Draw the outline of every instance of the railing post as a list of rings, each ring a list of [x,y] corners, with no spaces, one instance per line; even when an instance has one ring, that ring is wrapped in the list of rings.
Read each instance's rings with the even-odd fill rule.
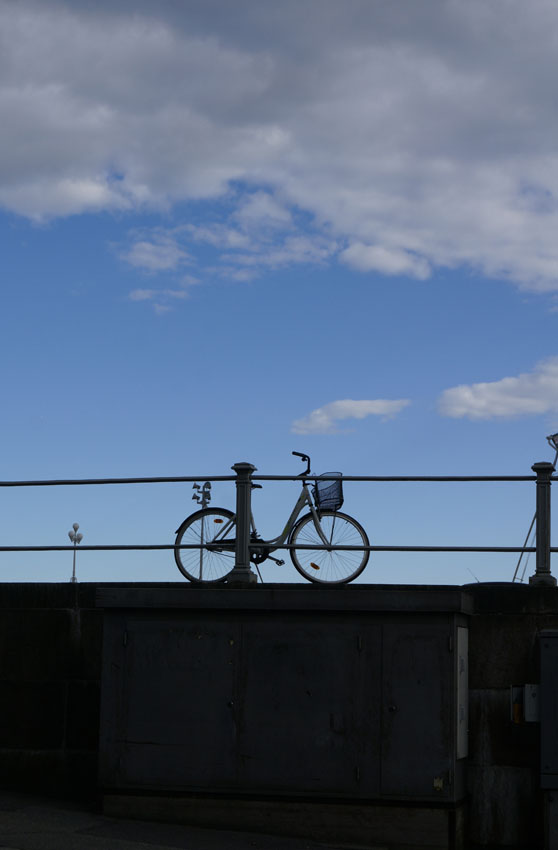
[[[257,582],[257,576],[250,568],[250,548],[249,550],[251,527],[251,477],[256,467],[246,462],[238,462],[231,467],[237,475],[236,484],[236,535],[235,566],[227,580],[227,584],[252,584]]]
[[[548,462],[541,462],[533,464],[532,469],[537,475],[536,486],[536,573],[529,578],[529,584],[536,585],[556,586],[557,582],[556,578],[551,575],[551,520],[550,497],[551,477],[555,470],[554,464]]]

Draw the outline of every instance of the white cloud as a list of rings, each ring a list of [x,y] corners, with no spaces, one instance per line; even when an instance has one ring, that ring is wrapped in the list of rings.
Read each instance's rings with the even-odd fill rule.
[[[294,235],[289,235],[272,246],[253,240],[251,253],[223,254],[223,261],[236,264],[247,268],[271,268],[275,269],[298,263],[320,264],[330,259],[335,249],[335,245],[318,236]]]
[[[257,227],[259,230],[263,227],[272,228],[283,228],[292,224],[292,217],[290,212],[267,192],[257,191],[243,198],[234,216],[240,223],[251,228]]]
[[[258,191],[241,197],[231,213],[231,224],[210,220],[201,225],[189,223],[164,230],[161,226],[154,228],[150,236],[147,231],[143,231],[143,241],[137,243],[122,257],[128,261],[148,269],[152,259],[152,242],[157,249],[151,270],[164,270],[171,267],[173,263],[166,264],[168,252],[179,250],[179,240],[186,242],[192,247],[199,243],[210,245],[219,251],[219,264],[205,270],[211,274],[240,281],[252,280],[265,269],[276,269],[298,264],[322,265],[331,260],[337,250],[337,244],[332,239],[311,230],[303,233],[298,231],[290,213],[266,192]],[[162,257],[162,263],[157,267],[160,253]]]
[[[189,224],[185,225],[183,229],[187,235],[196,242],[205,243],[223,249],[235,249],[240,248],[245,249],[250,248],[250,239],[247,234],[238,229],[224,225],[220,223],[210,223],[203,225],[195,225]]]
[[[129,299],[133,301],[138,301],[151,300],[158,295],[157,290],[143,289],[137,289],[129,292]]]
[[[444,391],[438,401],[438,409],[442,415],[455,418],[468,418],[472,420],[485,420],[499,418],[512,418],[558,411],[558,357],[553,357],[538,363],[532,372],[520,374],[514,377],[506,377],[498,381],[457,386]]]
[[[154,303],[153,306],[154,312],[159,315],[163,315],[170,311],[171,309],[170,305],[158,303]]]
[[[124,195],[112,189],[109,183],[101,178],[85,178],[81,179],[63,178],[41,178],[30,181],[23,181],[15,185],[0,185],[0,205],[13,211],[39,221],[48,216],[51,207],[56,209],[57,215],[64,216],[80,213],[131,209],[132,203]],[[49,199],[46,207],[45,199]]]
[[[148,272],[157,272],[173,270],[189,260],[187,252],[177,244],[175,240],[167,236],[155,235],[152,241],[142,240],[137,241],[126,251],[121,254],[121,258],[133,266]]]
[[[14,212],[37,219],[102,210],[166,209],[180,201],[222,198],[227,214],[220,234],[249,242],[249,254],[263,253],[265,244],[289,255],[289,262],[307,262],[309,254],[285,248],[281,232],[327,243],[325,262],[335,258],[363,271],[423,278],[434,268],[464,265],[535,291],[558,290],[558,113],[555,108],[555,34],[558,29],[558,5],[547,0],[488,2],[484,0],[378,3],[367,0],[283,0],[276,7],[253,0],[157,4],[124,0],[42,0],[0,1],[0,205]],[[166,260],[150,257],[155,272]]]
[[[129,301],[147,301],[151,303],[155,312],[160,314],[168,312],[172,309],[172,302],[178,300],[183,300],[189,298],[189,293],[186,287],[179,289],[136,289],[131,291],[128,295]],[[193,284],[184,284],[185,286]]]
[[[201,283],[200,279],[191,274],[187,274],[182,276],[181,281],[182,286],[187,287],[199,285]]]
[[[380,416],[387,418],[394,416],[411,403],[408,399],[392,400],[379,399],[373,400],[354,400],[349,399],[331,402],[320,408],[314,410],[304,418],[293,421],[291,431],[298,434],[329,434],[338,433],[337,422],[348,419],[363,419],[371,415]]]
[[[378,246],[365,245],[361,243],[354,243],[341,253],[341,259],[349,265],[362,271],[376,271],[388,275],[407,275],[423,279],[427,278],[430,273],[429,264],[422,258],[418,258],[405,251]]]

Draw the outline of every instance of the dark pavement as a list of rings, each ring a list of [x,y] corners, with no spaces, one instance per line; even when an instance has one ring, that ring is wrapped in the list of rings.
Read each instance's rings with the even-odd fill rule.
[[[346,847],[350,845],[316,843],[307,839],[275,836],[243,832],[205,829],[180,825],[115,819],[105,816],[91,806],[69,802],[0,791],[0,849],[5,850],[171,850],[175,848],[179,850],[321,850]],[[377,845],[373,850],[388,850]]]

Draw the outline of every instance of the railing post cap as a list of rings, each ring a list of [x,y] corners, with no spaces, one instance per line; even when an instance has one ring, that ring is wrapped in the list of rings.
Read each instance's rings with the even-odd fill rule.
[[[541,474],[546,473],[550,475],[555,471],[555,467],[553,463],[546,461],[536,463],[530,468],[537,474]]]
[[[244,472],[253,472],[257,470],[257,467],[250,463],[246,462],[239,462],[234,464],[231,468],[237,473]]]

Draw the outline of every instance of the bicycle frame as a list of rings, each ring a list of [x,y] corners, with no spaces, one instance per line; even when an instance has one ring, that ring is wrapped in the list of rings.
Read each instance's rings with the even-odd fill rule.
[[[318,513],[315,507],[306,481],[302,482],[302,490],[282,532],[276,537],[269,540],[257,538],[257,545],[264,547],[270,552],[280,548],[282,544],[286,541],[291,533],[300,514],[306,505],[309,507],[313,520],[314,525],[322,543],[329,548],[330,543],[325,536],[322,529]],[[217,543],[223,539],[236,522],[236,514],[232,517],[212,540],[211,544]],[[250,522],[252,535],[257,535],[253,514],[252,512]],[[231,545],[232,541],[226,540],[227,546]]]
[[[325,484],[322,503],[320,484],[325,480],[341,478],[340,473],[327,473],[318,477],[312,476],[309,456],[298,452],[292,452],[306,463],[306,469],[296,478],[301,488],[281,533],[270,539],[263,539],[257,532],[253,514],[245,500],[249,501],[250,474],[244,476],[242,491],[237,490],[237,503],[240,509],[236,515],[228,509],[203,507],[186,518],[176,532],[174,555],[178,569],[189,580],[195,583],[208,584],[223,582],[247,572],[246,567],[251,562],[259,572],[259,565],[268,559],[281,567],[286,562],[273,554],[276,550],[288,548],[294,567],[306,580],[322,584],[344,584],[358,577],[368,562],[370,545],[365,531],[355,519],[336,510],[336,506],[341,507],[343,500],[341,483],[335,488]],[[246,473],[249,463],[233,467]],[[346,553],[338,553],[336,549],[351,550]],[[260,488],[260,484],[252,484],[252,489]],[[243,526],[236,527],[241,517]]]
[[[305,505],[308,505],[313,518],[314,525],[323,545],[328,546],[329,542],[323,533],[318,513],[316,510],[306,482],[303,480],[301,493],[281,534],[277,537],[268,541],[262,541],[263,544],[276,548],[282,545],[288,538],[297,520]],[[252,530],[255,531],[253,516],[251,518]]]

